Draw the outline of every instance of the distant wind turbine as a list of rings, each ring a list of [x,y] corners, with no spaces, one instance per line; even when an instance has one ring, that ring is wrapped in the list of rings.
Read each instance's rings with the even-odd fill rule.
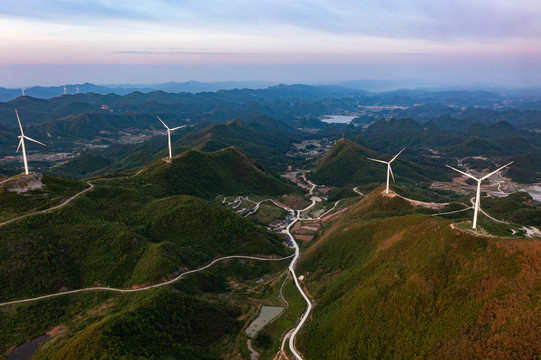
[[[480,186],[482,181],[488,178],[499,171],[513,163],[513,161],[511,161],[511,162],[486,175],[478,179],[472,175],[457,169],[448,165],[445,165],[448,167],[464,175],[477,181],[477,189],[475,203],[473,223],[472,228],[476,229],[477,225],[477,221],[478,213],[480,205]]]
[[[28,175],[29,173],[28,169],[26,152],[25,147],[24,139],[26,139],[32,141],[41,145],[46,146],[46,145],[25,135],[24,134],[23,130],[17,110],[16,108],[15,111],[20,129],[21,133],[21,135],[17,137],[20,138],[20,141],[16,151],[17,153],[22,146],[22,148],[23,158],[25,170],[25,174]]]
[[[390,193],[389,192],[389,176],[391,175],[393,179],[393,182],[395,182],[394,175],[391,168],[391,163],[406,149],[404,148],[398,153],[388,162],[381,160],[370,158],[366,158],[373,161],[378,162],[385,164],[387,164],[387,173],[386,190],[386,194]]]
[[[160,116],[157,116],[158,120],[164,125],[167,130],[168,140],[169,155],[169,159],[172,159],[171,137],[171,133],[172,131],[188,126],[186,125],[185,125],[177,127],[171,129],[158,117]]]
[[[64,86],[64,94],[65,96],[67,92],[66,91],[66,86]]]
[[[77,84],[76,89],[76,93],[79,94],[79,87]]]
[[[22,96],[25,96],[24,87],[21,88],[22,92]]]

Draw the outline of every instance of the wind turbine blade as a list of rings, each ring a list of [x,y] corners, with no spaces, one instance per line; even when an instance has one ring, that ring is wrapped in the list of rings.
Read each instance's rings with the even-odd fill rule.
[[[480,179],[481,180],[483,180],[498,172],[499,171],[513,163],[513,161],[511,161],[511,162],[501,167],[485,176]]]
[[[25,139],[32,141],[41,145],[46,146],[46,145],[42,143],[27,136],[24,136]]]
[[[389,162],[390,163],[394,161],[405,149],[404,147],[400,152],[395,155]]]
[[[21,135],[25,136],[24,135],[22,127],[19,116],[16,108],[15,111],[17,118],[21,133]]]
[[[16,153],[18,152],[22,144],[23,140],[22,136],[21,138],[20,136],[20,141],[17,148]]]
[[[172,131],[182,128],[186,127],[188,125],[185,125],[181,126],[170,129],[170,131]]]
[[[477,181],[479,181],[479,179],[478,179],[472,175],[469,174],[457,169],[446,164],[445,166],[446,166],[456,171],[473,179]]]
[[[387,164],[389,163],[381,160],[370,158],[366,158],[373,161],[382,163]]]
[[[158,117],[160,116],[157,116],[158,120],[169,130],[170,130],[168,126]]]
[[[389,166],[389,170],[393,180],[393,182],[396,182],[395,179],[392,169],[390,165],[390,163],[387,165]]]

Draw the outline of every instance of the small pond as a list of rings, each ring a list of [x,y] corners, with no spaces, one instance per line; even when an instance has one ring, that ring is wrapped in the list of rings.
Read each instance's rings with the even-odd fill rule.
[[[528,192],[532,197],[535,201],[540,201],[541,203],[541,186],[537,185],[533,185],[524,188],[521,190]]]
[[[281,314],[284,309],[283,307],[273,306],[262,306],[260,312],[259,316],[251,323],[245,331],[248,336],[253,337],[268,323]]]
[[[29,341],[13,349],[7,357],[7,360],[30,360],[38,348],[40,344],[48,340],[51,336],[45,333],[44,335]]]

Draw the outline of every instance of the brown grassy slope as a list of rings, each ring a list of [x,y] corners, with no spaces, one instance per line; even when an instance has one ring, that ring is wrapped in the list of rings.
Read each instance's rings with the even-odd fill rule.
[[[541,354],[541,243],[539,239],[508,240],[480,238],[451,229],[448,221],[425,216],[402,216],[386,218],[374,218],[374,214],[398,214],[407,211],[408,205],[395,198],[382,198],[377,189],[349,210],[328,229],[318,241],[303,254],[299,263],[299,274],[311,273],[307,279],[307,288],[316,300],[312,320],[306,327],[300,339],[300,346],[307,359],[365,359],[388,358],[498,359],[533,358]]]

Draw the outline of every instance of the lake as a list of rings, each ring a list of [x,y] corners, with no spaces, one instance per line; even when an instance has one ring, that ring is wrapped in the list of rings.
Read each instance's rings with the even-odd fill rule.
[[[353,119],[357,117],[358,116],[342,115],[324,115],[326,116],[320,120],[327,123],[350,123]]]
[[[249,325],[245,332],[248,336],[253,337],[268,323],[281,314],[284,309],[283,307],[273,306],[262,306],[260,312],[259,316]]]

